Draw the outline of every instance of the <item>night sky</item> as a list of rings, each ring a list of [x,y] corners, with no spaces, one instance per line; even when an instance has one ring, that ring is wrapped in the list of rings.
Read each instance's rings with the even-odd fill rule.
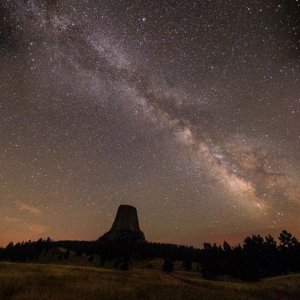
[[[67,1],[33,0],[1,0],[0,11],[0,245],[4,246],[10,241],[19,241],[49,236],[54,239],[70,239],[91,240],[96,239],[110,228],[119,204],[130,204],[137,207],[141,226],[147,240],[200,246],[205,241],[221,242],[225,239],[236,244],[249,234],[272,234],[276,237],[282,229],[287,229],[300,238],[300,0],[289,0],[143,1],[99,0]]]

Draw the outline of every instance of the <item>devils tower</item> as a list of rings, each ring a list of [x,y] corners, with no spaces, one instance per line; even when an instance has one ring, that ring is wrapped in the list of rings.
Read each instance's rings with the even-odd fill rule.
[[[120,205],[118,209],[116,217],[110,230],[101,237],[100,237],[99,241],[113,241],[113,242],[117,241],[144,242],[145,238],[144,233],[140,230],[137,212],[136,208],[130,205]]]

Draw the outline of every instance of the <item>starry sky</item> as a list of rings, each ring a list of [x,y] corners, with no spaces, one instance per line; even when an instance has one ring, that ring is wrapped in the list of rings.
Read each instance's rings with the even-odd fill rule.
[[[96,239],[110,228],[119,204],[130,204],[137,207],[141,226],[147,240],[201,246],[204,241],[221,242],[225,239],[236,244],[249,234],[278,234],[283,228],[300,237],[300,0],[294,0],[171,0],[102,1],[88,0],[2,0],[0,5],[0,245],[4,246],[10,241],[19,241],[49,236],[54,239],[68,239],[91,240]]]

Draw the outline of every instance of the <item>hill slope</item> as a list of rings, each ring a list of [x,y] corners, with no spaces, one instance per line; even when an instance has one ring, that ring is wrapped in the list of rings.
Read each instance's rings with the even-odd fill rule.
[[[126,272],[109,269],[56,265],[0,263],[0,300],[7,300],[50,300],[66,300],[125,299],[205,299],[300,299],[300,275],[293,275],[273,278],[264,280],[258,283],[245,283],[214,281],[203,280],[196,272],[175,272],[169,275],[154,269],[136,269]]]

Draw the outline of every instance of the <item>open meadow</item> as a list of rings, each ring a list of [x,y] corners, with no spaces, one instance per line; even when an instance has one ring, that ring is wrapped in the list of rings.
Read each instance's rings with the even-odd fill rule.
[[[71,266],[63,265],[41,264],[0,263],[0,300],[7,300],[85,300],[128,299],[202,299],[300,299],[300,275],[290,275],[266,279],[256,283],[251,283],[224,281],[211,281],[202,279],[197,272],[176,271],[170,274],[166,274],[156,268],[133,268],[129,271],[122,271],[109,268],[101,268],[82,266]]]

